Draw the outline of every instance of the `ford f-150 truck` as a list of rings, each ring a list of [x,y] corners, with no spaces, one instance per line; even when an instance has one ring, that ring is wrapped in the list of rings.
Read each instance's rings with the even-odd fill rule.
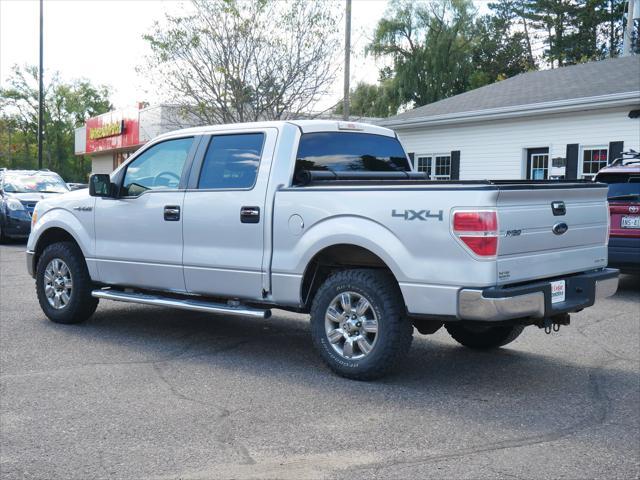
[[[550,330],[569,323],[569,314],[591,306],[597,299],[615,294],[618,282],[618,270],[607,269],[608,214],[606,185],[591,182],[461,181],[427,181],[422,173],[414,172],[395,132],[378,126],[330,121],[282,121],[192,128],[165,134],[148,143],[110,175],[92,175],[88,190],[75,191],[37,203],[27,250],[27,268],[36,281],[37,296],[45,315],[57,323],[78,323],[94,314],[99,298],[266,319],[274,307],[310,314],[312,341],[327,365],[341,376],[369,380],[388,372],[409,351],[414,327],[423,334],[434,333],[443,325],[456,341],[471,348],[497,348],[514,340],[530,324]]]

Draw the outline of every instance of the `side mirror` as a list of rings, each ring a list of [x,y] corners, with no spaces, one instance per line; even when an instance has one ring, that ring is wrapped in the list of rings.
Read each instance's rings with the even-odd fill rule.
[[[90,196],[111,198],[115,197],[115,191],[114,184],[111,183],[110,175],[106,174],[94,174],[90,176],[89,186],[89,190]]]

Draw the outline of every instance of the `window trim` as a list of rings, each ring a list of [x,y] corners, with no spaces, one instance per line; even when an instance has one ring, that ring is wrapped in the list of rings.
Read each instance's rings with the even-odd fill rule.
[[[273,128],[261,128],[257,129],[233,130],[208,133],[203,136],[194,158],[185,188],[185,192],[213,192],[236,191],[250,191],[254,189],[260,176],[260,170],[262,166],[266,146],[269,140],[269,132]],[[260,154],[260,158],[256,172],[256,176],[254,183],[251,187],[233,188],[217,188],[199,189],[198,185],[207,150],[213,137],[235,135],[254,134],[257,133],[262,133],[264,138]]]
[[[579,151],[578,164],[578,174],[577,176],[581,179],[593,180],[597,174],[597,172],[592,174],[584,174],[584,152],[587,150],[606,150],[607,154],[606,164],[602,168],[607,167],[610,163],[610,159],[609,144],[588,144],[586,145],[580,145]]]
[[[185,190],[187,181],[194,157],[201,141],[201,135],[182,135],[159,139],[156,141],[150,142],[142,147],[128,158],[121,166],[112,173],[112,182],[117,185],[118,194],[115,198],[122,199],[134,199],[150,193],[180,192]],[[189,137],[193,140],[184,163],[177,189],[162,188],[145,190],[138,195],[122,195],[123,187],[127,171],[130,165],[150,149],[165,142],[177,140],[188,139]]]
[[[550,160],[551,162],[549,151],[545,153],[531,153],[530,155],[531,161],[530,170],[528,173],[528,177],[532,180],[548,180],[550,176]],[[534,165],[534,157],[541,157],[546,155],[546,167],[541,169],[546,173],[542,179],[534,179],[533,173],[535,168]]]
[[[451,152],[441,152],[443,151],[435,153],[416,153],[414,156],[414,167],[415,171],[419,171],[418,168],[418,160],[421,158],[430,158],[429,169],[427,172],[427,179],[431,181],[446,181],[451,180],[452,170],[452,157]],[[449,163],[448,167],[449,171],[448,175],[435,175],[436,165],[436,159],[439,157],[445,157],[449,159]],[[436,177],[445,177],[447,178],[435,178]]]

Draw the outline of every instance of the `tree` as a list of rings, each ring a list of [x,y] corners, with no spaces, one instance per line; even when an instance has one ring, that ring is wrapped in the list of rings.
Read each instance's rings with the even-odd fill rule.
[[[504,4],[500,5],[493,4],[494,13],[480,17],[476,22],[474,36],[474,43],[472,51],[472,60],[474,67],[474,72],[470,77],[469,88],[475,88],[517,75],[538,68],[531,50],[530,41],[525,30],[514,29],[514,16],[512,12],[504,8]]]
[[[530,41],[542,44],[544,48],[542,58],[551,68],[617,56],[620,52],[622,40],[623,15],[626,0],[503,0],[492,5],[492,9],[510,12],[515,23],[525,26],[525,31]]]
[[[409,0],[394,0],[391,5],[390,11],[378,24],[368,51],[376,56],[390,58],[394,67],[385,69],[380,73],[383,78],[391,79],[402,103],[413,103],[417,105],[424,105],[466,91],[469,85],[469,80],[474,70],[471,58],[474,7],[469,0],[441,0],[429,4],[413,2]]]
[[[389,79],[378,84],[374,85],[363,82],[358,83],[355,88],[350,90],[350,112],[352,116],[373,117],[387,117],[396,114],[400,105],[400,101]],[[343,104],[341,101],[334,112],[341,115],[343,111]]]
[[[331,87],[340,64],[333,57],[339,52],[338,23],[333,3],[323,2],[262,0],[251,2],[236,0],[192,0],[194,12],[180,16],[167,16],[165,24],[156,23],[152,32],[144,36],[152,50],[143,69],[175,103],[200,122],[213,123],[238,122],[288,118],[311,110],[315,104]]]
[[[74,156],[74,129],[82,125],[88,117],[97,115],[111,110],[108,88],[103,86],[96,87],[86,80],[77,80],[64,83],[56,72],[45,86],[44,135],[44,158],[46,167],[59,173],[67,180],[86,180],[88,169],[84,158]],[[0,165],[12,168],[37,168],[38,84],[38,69],[34,65],[21,68],[14,66],[11,77],[7,80],[8,87],[0,90],[0,158]]]

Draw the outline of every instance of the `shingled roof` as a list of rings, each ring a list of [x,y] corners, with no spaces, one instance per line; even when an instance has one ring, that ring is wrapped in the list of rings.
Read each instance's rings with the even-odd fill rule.
[[[381,125],[398,125],[404,123],[412,124],[424,120],[439,118],[452,118],[475,112],[480,114],[492,111],[520,110],[535,106],[574,100],[596,99],[611,96],[618,97],[623,94],[629,94],[633,99],[635,91],[640,102],[640,54],[624,57],[616,58],[553,69],[529,72],[405,112],[380,122]]]

